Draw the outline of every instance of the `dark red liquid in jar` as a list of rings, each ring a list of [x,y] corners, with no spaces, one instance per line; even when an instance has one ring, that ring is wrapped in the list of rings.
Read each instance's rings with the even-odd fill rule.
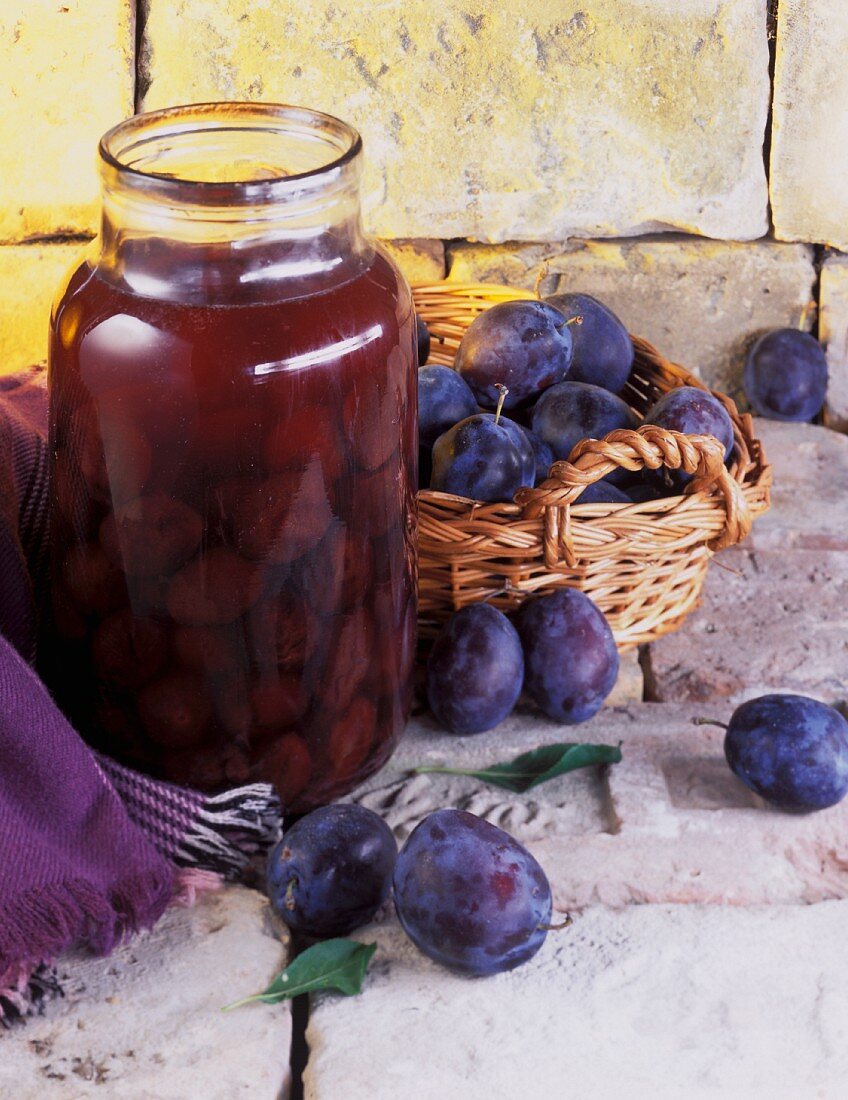
[[[409,292],[379,251],[354,279],[324,292],[285,300],[206,306],[154,299],[110,285],[85,264],[79,266],[53,316],[50,370],[53,471],[53,631],[46,674],[62,706],[93,745],[140,769],[207,790],[261,778],[275,782],[288,809],[304,810],[343,794],[385,761],[401,732],[409,710],[415,630],[415,330]]]

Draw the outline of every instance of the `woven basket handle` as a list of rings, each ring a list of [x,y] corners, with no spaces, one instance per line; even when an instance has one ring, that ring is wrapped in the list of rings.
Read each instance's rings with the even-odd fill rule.
[[[544,513],[544,544],[545,562],[548,569],[573,568],[578,564],[572,540],[570,505],[577,502],[585,487],[599,480],[619,467],[636,473],[643,468],[681,470],[693,476],[684,493],[689,494],[715,487],[725,500],[726,521],[723,531],[708,544],[715,551],[736,543],[746,536],[751,529],[752,517],[740,485],[730,474],[724,464],[724,448],[714,436],[689,436],[653,425],[643,425],[635,430],[615,430],[600,440],[584,440],[577,444],[567,461],[558,461],[551,468],[551,476],[537,487],[520,489],[514,500],[522,508],[525,519],[533,519]]]

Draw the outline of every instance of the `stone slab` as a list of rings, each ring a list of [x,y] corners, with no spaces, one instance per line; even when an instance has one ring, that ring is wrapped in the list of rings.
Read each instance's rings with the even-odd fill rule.
[[[758,550],[741,548],[723,553],[711,566],[704,588],[703,602],[679,631],[658,640],[651,645],[652,696],[665,701],[738,702],[769,691],[801,693],[832,703],[845,699],[848,680],[848,554],[838,550]]]
[[[33,365],[45,365],[47,361],[49,323],[51,303],[69,269],[85,247],[83,241],[67,243],[0,245],[0,374],[11,373]]]
[[[305,1100],[366,1097],[370,1100],[482,1100],[526,1095],[606,1100],[612,1097],[702,1100],[763,1097],[782,1100],[804,1097],[836,1098],[843,1095],[848,1072],[848,994],[843,977],[848,960],[845,932],[848,901],[806,907],[788,906],[765,909],[636,906],[617,912],[595,907],[576,915],[573,927],[549,937],[536,957],[517,971],[484,979],[466,979],[452,975],[420,955],[394,922],[356,935],[380,945],[360,997],[320,997],[313,1007],[307,1035],[311,1054],[305,1076]]]
[[[755,520],[751,533],[742,547],[757,550],[786,551],[792,549],[817,550],[848,550],[848,495],[845,490],[848,480],[848,435],[813,424],[788,423],[755,418],[755,433],[762,441],[767,459],[772,464],[774,480],[771,493],[771,509]]]
[[[770,169],[770,194],[775,234],[779,239],[825,243],[848,249],[848,195],[844,184],[848,168],[848,78],[843,61],[848,50],[848,8],[842,0],[819,0],[813,5],[804,0],[780,0],[778,12]]]
[[[841,432],[848,431],[848,257],[829,255],[822,266],[820,284],[819,336],[826,349],[828,364],[828,386],[824,417],[828,425]]]
[[[98,227],[99,187],[96,169],[97,143],[104,132],[133,112],[135,79],[135,3],[131,0],[29,0],[0,6],[0,147],[3,151],[3,170],[0,176],[0,241],[13,241],[54,234],[70,234],[93,231]]]
[[[172,908],[151,932],[141,935],[106,959],[61,959],[60,968],[66,996],[49,1004],[44,1015],[8,1032],[0,1032],[0,1095],[27,1100],[81,1100],[90,1096],[118,1100],[181,1100],[201,1096],[206,1100],[233,1100],[237,1097],[277,1100],[288,1092],[291,1019],[288,1005],[250,1005],[223,1015],[221,1006],[264,987],[286,964],[286,952],[262,895],[240,887],[231,887],[202,899],[193,909]]]
[[[648,338],[668,358],[684,366],[708,384],[743,400],[741,376],[746,349],[757,336],[770,328],[797,324],[812,297],[815,277],[811,248],[762,241],[748,244],[716,242],[675,236],[619,241],[592,241],[553,245],[505,245],[496,247],[468,244],[452,244],[447,252],[450,281],[491,281],[533,289],[540,274],[548,273],[541,286],[542,294],[558,291],[584,291],[601,299],[617,313],[632,333]],[[808,309],[808,327],[814,314]]]
[[[770,96],[764,0],[653,0],[649,8],[635,0],[589,0],[566,11],[558,0],[520,7],[482,0],[472,8],[460,0],[363,5],[285,0],[147,0],[138,87],[143,108],[214,99],[257,99],[308,104],[346,118],[362,131],[366,152],[365,190],[369,225],[381,237],[561,240],[571,236],[615,236],[674,229],[730,239],[756,239],[768,230],[762,146]]]
[[[491,732],[463,738],[443,733],[430,718],[414,719],[389,765],[351,797],[385,817],[401,843],[423,817],[441,807],[456,807],[483,816],[525,843],[547,871],[558,908],[674,902],[746,905],[813,902],[847,895],[848,869],[841,838],[848,828],[848,802],[812,816],[789,815],[770,809],[735,778],[724,761],[721,729],[694,724],[693,718],[706,715],[727,722],[733,708],[727,699],[711,698],[708,703],[677,705],[649,703],[607,708],[578,728],[562,726],[527,710],[518,712]],[[563,741],[621,744],[623,760],[608,769],[577,770],[518,795],[470,777],[409,773],[420,764],[477,770],[541,745]]]

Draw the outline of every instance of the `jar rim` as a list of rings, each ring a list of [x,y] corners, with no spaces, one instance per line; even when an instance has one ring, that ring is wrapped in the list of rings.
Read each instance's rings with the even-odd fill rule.
[[[273,202],[291,193],[308,189],[310,183],[323,184],[342,174],[347,166],[356,160],[362,149],[362,139],[357,130],[339,118],[315,109],[279,103],[242,101],[222,101],[179,105],[134,115],[109,129],[99,141],[98,152],[103,166],[119,180],[177,198],[191,193],[192,202]],[[129,155],[152,143],[192,135],[238,131],[318,138],[336,155],[304,171],[288,172],[280,165],[277,173],[263,178],[212,180],[142,168],[128,159]]]

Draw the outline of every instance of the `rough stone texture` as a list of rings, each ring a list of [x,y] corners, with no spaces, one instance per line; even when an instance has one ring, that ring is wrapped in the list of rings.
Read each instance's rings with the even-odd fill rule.
[[[721,908],[640,906],[619,913],[597,908],[578,914],[572,928],[549,936],[538,955],[518,971],[482,980],[455,977],[417,953],[395,923],[361,931],[359,938],[380,944],[360,998],[320,998],[312,1013],[307,1034],[311,1054],[305,1077],[307,1100],[366,1097],[370,1100],[482,1100],[530,1095],[606,1100],[616,1097],[661,1099],[839,1097],[848,1074],[848,993],[844,980],[848,949],[844,932],[848,901],[814,906],[743,910]]]
[[[721,729],[694,725],[692,718],[706,714],[726,721],[733,709],[727,700],[712,698],[707,705],[633,704],[625,708],[606,708],[580,728],[564,727],[527,711],[518,712],[493,731],[462,739],[440,732],[427,717],[414,721],[389,765],[353,795],[354,799],[382,814],[402,841],[422,818],[437,808],[452,806],[482,815],[526,844],[539,860],[551,881],[557,908],[673,902],[749,905],[768,903],[812,902],[846,895],[848,870],[842,839],[848,826],[848,803],[810,816],[783,814],[766,806],[732,775],[723,757]],[[623,760],[605,771],[595,769],[573,772],[518,795],[471,778],[433,774],[410,776],[411,768],[424,764],[477,769],[546,743],[578,740],[622,745]]]
[[[444,242],[437,240],[383,240],[381,244],[400,268],[409,283],[427,283],[442,280],[445,275],[445,251]]]
[[[666,357],[683,365],[712,386],[741,398],[741,375],[746,347],[762,332],[775,326],[796,325],[812,296],[815,277],[811,248],[762,241],[746,245],[669,237],[636,240],[572,242],[568,244],[493,247],[459,244],[450,246],[448,260],[450,281],[490,281],[533,288],[541,271],[548,267],[541,293],[576,290],[592,293],[610,306],[633,333],[651,340]]]
[[[29,0],[0,7],[0,141],[3,169],[0,175],[0,242],[59,233],[76,233],[95,230],[99,205],[96,159],[97,143],[103,132],[133,112],[134,82],[134,3],[130,0]]]
[[[285,951],[270,920],[268,905],[260,894],[236,886],[202,900],[194,909],[171,909],[151,933],[142,935],[106,959],[65,959],[60,966],[67,997],[51,1003],[44,1016],[8,1033],[0,1032],[0,1094],[20,1100],[81,1100],[90,1096],[118,1100],[180,1100],[202,1096],[206,1100],[232,1100],[236,1097],[277,1100],[288,1091],[291,1020],[288,1005],[253,1005],[223,1015],[221,1006],[260,989],[286,965]]]
[[[843,0],[819,0],[813,5],[804,0],[779,0],[770,167],[770,194],[775,232],[779,239],[828,243],[843,249],[848,248],[848,195],[844,186],[848,165],[848,88],[844,60],[848,46],[848,9]]]
[[[766,189],[762,150],[769,95],[764,0],[655,0],[648,8],[637,0],[587,0],[578,7],[548,0],[524,7],[482,0],[472,8],[455,0],[434,7],[428,0],[376,5],[297,3],[292,0],[148,0],[140,83],[144,108],[209,99],[251,98],[316,105],[355,123],[366,143],[369,224],[379,236],[540,240],[619,235],[674,229],[739,240],[759,237],[767,230]]]
[[[641,702],[644,695],[644,678],[637,650],[631,649],[621,655],[621,660],[618,677],[615,685],[607,700],[607,706],[621,706],[633,702]]]
[[[747,549],[781,552],[791,549],[814,550],[848,550],[848,493],[844,490],[848,482],[848,436],[811,424],[786,423],[755,418],[755,432],[763,443],[767,459],[772,464],[774,481],[771,493],[771,509],[755,521],[751,534],[743,545]]]
[[[822,267],[820,289],[819,337],[826,348],[829,372],[827,397],[825,407],[825,423],[840,431],[848,431],[848,257],[829,256]]]
[[[49,317],[52,300],[67,272],[84,247],[84,242],[14,245],[0,245],[0,374],[10,373],[35,364],[45,364],[47,359]]]
[[[681,630],[651,644],[654,697],[667,701],[738,702],[769,691],[797,692],[831,703],[844,699],[848,670],[848,555],[843,551],[801,550],[761,550],[740,548],[723,553],[707,574],[702,605],[688,618]]]

